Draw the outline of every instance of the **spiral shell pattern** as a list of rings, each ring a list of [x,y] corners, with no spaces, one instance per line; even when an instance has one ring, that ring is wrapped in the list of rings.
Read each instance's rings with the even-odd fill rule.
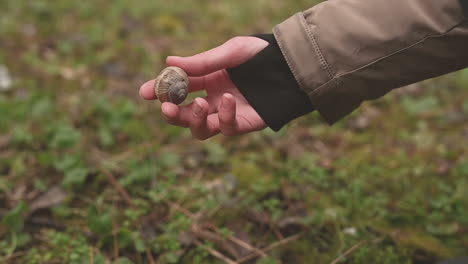
[[[173,66],[164,69],[158,76],[155,81],[155,85],[154,87],[156,95],[161,102],[169,102],[173,103],[177,105],[183,102],[186,98],[188,94],[189,88],[188,76],[181,68]]]

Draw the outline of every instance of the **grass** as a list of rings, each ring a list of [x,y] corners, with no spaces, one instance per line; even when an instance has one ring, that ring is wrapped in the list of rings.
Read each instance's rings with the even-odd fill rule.
[[[364,104],[359,110],[332,127],[325,125],[316,114],[298,119],[277,134],[269,130],[241,137],[227,138],[220,136],[204,142],[194,141],[187,130],[168,126],[160,116],[159,104],[138,99],[138,86],[160,70],[167,55],[190,55],[213,47],[234,36],[270,32],[272,27],[294,13],[313,5],[315,1],[227,1],[128,1],[29,1],[5,0],[0,2],[0,63],[8,68],[14,80],[13,89],[0,95],[0,263],[228,263],[227,258],[242,263],[383,263],[435,263],[439,260],[468,253],[468,155],[465,143],[468,139],[468,72],[464,71],[393,92],[381,99]]]

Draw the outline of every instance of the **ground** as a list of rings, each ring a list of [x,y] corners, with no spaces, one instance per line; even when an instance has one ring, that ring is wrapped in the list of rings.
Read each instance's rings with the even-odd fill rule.
[[[272,27],[296,12],[312,6],[314,1],[248,0],[108,1],[89,1],[1,0],[0,5],[0,64],[13,81],[7,88],[4,75],[0,95],[0,262],[18,263],[333,263],[431,264],[451,256],[468,255],[468,155],[468,70],[396,90],[381,99],[366,103],[351,115],[332,126],[326,125],[316,113],[296,120],[277,133],[267,130],[246,136],[229,138],[221,136],[202,142],[193,139],[187,130],[166,125],[161,117],[159,103],[144,101],[138,97],[138,86],[161,70],[166,55],[190,55],[216,46],[233,36],[271,32]]]

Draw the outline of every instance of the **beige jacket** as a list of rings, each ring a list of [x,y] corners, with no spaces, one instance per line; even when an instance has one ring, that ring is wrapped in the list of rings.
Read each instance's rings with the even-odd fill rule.
[[[468,23],[459,0],[329,0],[297,14],[275,27],[273,31],[276,39],[299,85],[309,96],[313,104],[327,122],[332,123],[351,112],[365,100],[378,98],[395,88],[464,68],[468,67]]]

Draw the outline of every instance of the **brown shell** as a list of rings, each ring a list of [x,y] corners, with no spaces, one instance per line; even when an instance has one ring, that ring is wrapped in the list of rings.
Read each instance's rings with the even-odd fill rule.
[[[172,66],[164,69],[158,76],[155,81],[155,85],[154,87],[156,95],[161,102],[171,102],[175,104],[179,104],[183,102],[186,98],[188,94],[189,86],[188,77],[186,73],[179,67]]]

